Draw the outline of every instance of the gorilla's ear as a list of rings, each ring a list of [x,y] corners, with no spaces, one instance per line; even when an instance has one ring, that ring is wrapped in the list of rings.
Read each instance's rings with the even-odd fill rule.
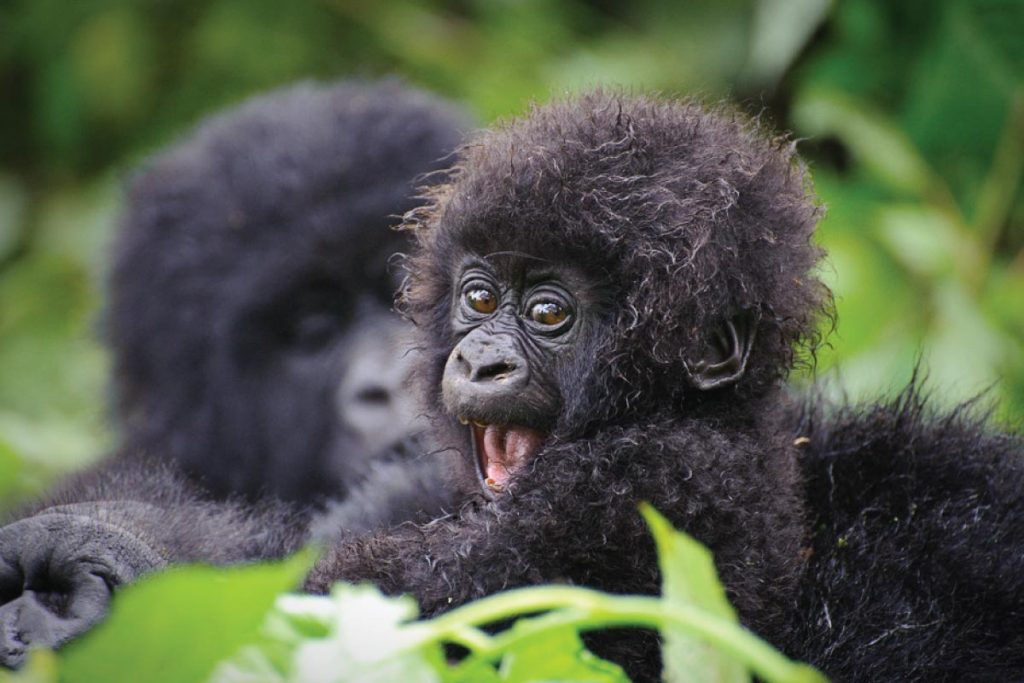
[[[745,311],[723,322],[711,332],[700,354],[686,363],[691,380],[695,387],[701,390],[708,390],[725,386],[738,380],[744,372],[756,332],[756,317],[751,311]]]

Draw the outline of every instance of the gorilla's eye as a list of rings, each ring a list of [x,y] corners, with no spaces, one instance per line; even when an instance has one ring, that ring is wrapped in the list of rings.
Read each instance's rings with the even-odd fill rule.
[[[529,313],[531,319],[540,324],[548,326],[558,325],[567,319],[568,315],[568,311],[565,307],[554,301],[542,301],[531,306]]]
[[[483,288],[475,288],[468,291],[464,294],[465,301],[472,310],[482,314],[489,314],[494,312],[497,307],[497,297],[491,290]]]
[[[305,352],[317,352],[329,344],[340,332],[341,323],[338,317],[330,312],[320,311],[318,312],[309,312],[301,316],[295,321],[292,333],[294,347]]]

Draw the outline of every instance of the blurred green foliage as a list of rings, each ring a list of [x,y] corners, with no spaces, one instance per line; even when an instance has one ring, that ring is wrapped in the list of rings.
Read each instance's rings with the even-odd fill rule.
[[[106,409],[107,359],[97,339],[107,244],[116,222],[121,179],[147,153],[168,143],[203,115],[254,92],[299,79],[396,74],[469,104],[485,122],[564,91],[604,83],[730,98],[799,139],[828,212],[819,237],[832,254],[824,273],[836,294],[840,325],[818,362],[818,374],[840,365],[838,386],[857,397],[900,386],[922,358],[937,398],[950,403],[988,389],[1002,420],[1019,425],[1024,414],[1024,51],[1024,4],[1019,0],[638,0],[632,3],[574,0],[295,0],[10,0],[0,6],[0,374],[0,501],[37,490],[58,473],[98,458],[112,442]]]

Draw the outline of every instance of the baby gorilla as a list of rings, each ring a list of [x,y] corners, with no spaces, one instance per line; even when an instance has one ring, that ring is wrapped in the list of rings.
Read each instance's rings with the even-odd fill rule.
[[[453,105],[394,81],[303,84],[265,94],[206,121],[184,141],[152,160],[132,185],[116,245],[107,318],[126,453],[142,452],[174,461],[215,495],[270,493],[302,503],[345,494],[370,471],[370,458],[420,429],[415,405],[403,388],[410,366],[407,327],[390,309],[400,272],[388,260],[408,242],[388,227],[412,205],[413,188],[454,150],[469,119]]]
[[[818,322],[829,313],[829,294],[814,273],[822,254],[810,241],[820,212],[792,148],[739,115],[693,103],[599,92],[536,109],[528,117],[484,133],[463,148],[446,182],[428,190],[428,205],[407,215],[416,243],[402,302],[420,337],[417,371],[435,442],[461,455],[458,485],[466,492],[459,514],[358,536],[344,535],[312,570],[305,587],[319,593],[338,580],[371,580],[390,593],[411,592],[428,616],[506,588],[558,581],[623,593],[657,593],[659,580],[653,545],[636,508],[645,500],[712,549],[720,574],[744,623],[793,655],[814,662],[838,680],[1012,680],[1024,677],[1024,445],[1019,438],[996,434],[961,412],[935,417],[912,392],[897,403],[834,412],[814,405],[795,427],[782,382],[802,351],[818,343]],[[111,477],[72,482],[37,514],[0,530],[0,556],[15,569],[99,518],[117,527],[80,558],[46,566],[87,599],[84,610],[51,610],[44,622],[77,634],[102,614],[103,592],[72,577],[99,570],[110,586],[165,564],[199,557],[218,562],[283,553],[302,543],[303,526],[284,512],[196,504],[149,471],[127,471]],[[625,665],[635,682],[659,679],[658,641],[651,633],[614,631],[587,638],[594,650]],[[14,597],[0,612],[9,651],[27,642]],[[5,595],[21,595],[22,586],[9,580]]]
[[[340,542],[313,571],[306,588],[324,592],[334,580],[371,580],[390,592],[413,592],[427,615],[506,588],[557,580],[621,593],[657,593],[660,584],[652,544],[636,509],[646,500],[709,547],[742,622],[789,653],[817,664],[836,680],[1006,680],[1024,677],[1024,445],[1019,438],[996,434],[963,411],[936,417],[913,389],[892,403],[836,411],[812,405],[795,430],[782,381],[800,356],[817,344],[821,318],[830,314],[830,295],[815,274],[822,252],[810,241],[820,213],[791,142],[773,139],[740,115],[683,102],[598,93],[537,109],[529,117],[486,132],[463,149],[447,183],[431,189],[428,204],[407,220],[418,241],[402,303],[422,338],[421,372],[438,439],[463,455],[463,477],[478,498],[456,517]],[[635,681],[659,678],[658,642],[650,634],[615,631],[587,639],[597,651],[625,665]]]

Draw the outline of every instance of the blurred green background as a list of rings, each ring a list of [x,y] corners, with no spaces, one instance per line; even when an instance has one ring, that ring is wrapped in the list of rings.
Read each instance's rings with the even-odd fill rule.
[[[468,104],[484,122],[521,111],[530,100],[601,83],[730,98],[797,137],[829,212],[819,236],[831,255],[823,274],[836,293],[840,322],[818,364],[818,376],[838,375],[837,385],[855,397],[893,389],[906,382],[918,358],[923,359],[935,397],[949,403],[987,390],[1001,421],[1019,427],[1024,411],[1024,6],[1022,0],[700,0],[558,0],[291,0],[8,0],[0,5],[0,501],[12,501],[38,490],[61,473],[99,458],[112,443],[107,414],[107,357],[97,339],[110,235],[116,222],[123,179],[145,155],[173,140],[205,114],[258,91],[299,79],[394,74]]]

